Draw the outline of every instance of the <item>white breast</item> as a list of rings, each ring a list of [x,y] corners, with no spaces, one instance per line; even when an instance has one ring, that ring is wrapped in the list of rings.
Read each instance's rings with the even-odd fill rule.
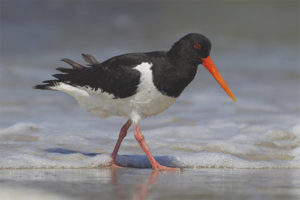
[[[107,117],[111,115],[118,116],[122,116],[130,118],[135,124],[142,118],[158,114],[162,112],[175,102],[176,98],[167,96],[159,92],[153,83],[153,80],[151,68],[152,64],[150,63],[144,62],[134,68],[141,73],[140,82],[138,86],[137,93],[132,96],[125,98],[116,98],[115,100],[113,95],[106,92],[101,91],[100,89],[96,90],[96,91],[88,87],[76,87],[69,85],[65,83],[61,83],[51,88],[52,89],[60,91],[67,93],[75,98],[79,103],[79,104],[90,112],[101,117]]]

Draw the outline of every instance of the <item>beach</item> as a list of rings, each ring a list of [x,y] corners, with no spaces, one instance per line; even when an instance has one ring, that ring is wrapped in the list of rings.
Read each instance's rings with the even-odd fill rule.
[[[68,1],[43,2],[35,1],[1,1],[0,39],[0,200],[33,199],[107,199],[296,199],[300,199],[300,87],[299,2],[199,2],[195,1],[161,2],[134,2]],[[232,101],[203,66],[199,65],[196,77],[171,107],[160,115],[142,120],[140,125],[148,145],[156,159],[163,165],[182,168],[182,172],[153,172],[149,162],[133,135],[132,127],[122,144],[116,161],[123,169],[110,169],[110,155],[117,140],[120,129],[127,119],[116,117],[101,119],[82,109],[73,98],[61,92],[34,90],[33,86],[50,79],[58,67],[68,67],[59,59],[70,58],[84,65],[80,53],[90,53],[101,62],[111,57],[126,53],[168,50],[175,41],[191,31],[205,34],[212,42],[211,58],[235,95],[237,102]]]

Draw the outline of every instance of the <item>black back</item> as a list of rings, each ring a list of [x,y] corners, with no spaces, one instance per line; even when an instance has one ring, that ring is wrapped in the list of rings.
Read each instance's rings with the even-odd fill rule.
[[[152,65],[151,69],[153,73],[153,82],[156,88],[163,94],[173,97],[178,97],[184,89],[195,77],[197,70],[197,65],[202,63],[201,58],[209,56],[211,45],[209,40],[204,36],[200,34],[196,34],[192,33],[185,36],[175,43],[171,49],[167,52],[163,51],[159,51],[144,53],[136,53],[126,54],[110,58],[101,64],[90,55],[83,54],[84,59],[90,63],[94,63],[87,67],[79,64],[69,59],[62,60],[72,65],[73,69],[62,68],[58,68],[58,70],[64,73],[52,75],[58,80],[52,80],[44,81],[45,84],[35,86],[36,89],[51,89],[50,87],[62,82],[75,86],[90,87],[94,90],[100,90],[108,93],[114,95],[115,98],[125,98],[134,95],[137,91],[140,79],[140,73],[138,70],[132,69],[143,62],[151,63]],[[196,44],[202,48],[195,49],[194,45]]]

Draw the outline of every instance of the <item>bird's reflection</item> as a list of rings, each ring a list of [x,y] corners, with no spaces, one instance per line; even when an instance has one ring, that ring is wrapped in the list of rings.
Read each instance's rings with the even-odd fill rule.
[[[152,186],[156,181],[158,177],[161,172],[154,170],[156,171],[152,171],[152,172],[148,178],[143,180],[142,183],[138,184],[137,187],[137,188],[134,194],[134,200],[142,200],[146,199],[148,195],[151,188],[151,184]]]
[[[136,200],[146,200],[151,190],[152,185],[154,185],[156,181],[157,181],[159,176],[162,172],[160,171],[152,171],[149,176],[143,179],[136,184],[134,185],[133,194],[133,199]],[[121,171],[125,169],[120,168],[116,168],[112,167],[111,170],[111,180],[112,182],[115,186],[115,194],[117,197],[117,199],[124,199],[124,195],[120,193],[119,187],[119,183],[118,182],[120,177],[118,177],[119,172],[123,172]]]

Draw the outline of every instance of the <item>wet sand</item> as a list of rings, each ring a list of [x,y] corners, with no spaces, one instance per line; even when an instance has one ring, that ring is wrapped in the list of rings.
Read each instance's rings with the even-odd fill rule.
[[[219,169],[190,169],[179,172],[155,172],[149,169],[137,169],[129,168],[119,169],[103,168],[101,169],[43,169],[21,170],[0,170],[0,199],[15,200],[24,199],[24,195],[30,199],[40,199],[42,194],[43,199],[107,199],[165,199],[240,199],[300,199],[300,170],[294,169],[274,169],[270,170],[266,169],[259,170]]]

